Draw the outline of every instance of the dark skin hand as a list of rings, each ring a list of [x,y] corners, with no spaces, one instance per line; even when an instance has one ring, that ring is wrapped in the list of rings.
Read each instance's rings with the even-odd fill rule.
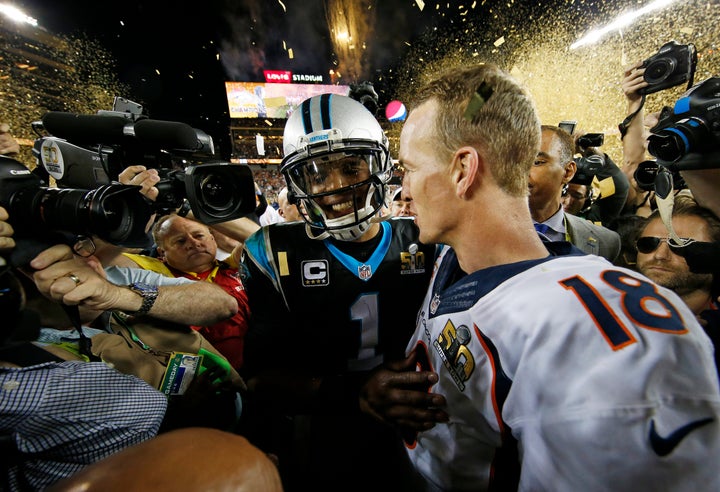
[[[428,371],[416,371],[417,352],[413,351],[406,359],[387,363],[375,370],[361,390],[360,397],[360,407],[362,411],[385,423],[398,428],[403,431],[412,431],[417,432],[430,429],[438,423],[448,422],[449,416],[445,411],[446,401],[444,396],[430,392],[430,388],[438,381],[438,374]]]

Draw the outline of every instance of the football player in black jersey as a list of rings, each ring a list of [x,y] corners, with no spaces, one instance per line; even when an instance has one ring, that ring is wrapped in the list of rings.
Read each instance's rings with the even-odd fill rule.
[[[381,215],[388,205],[387,188],[393,170],[386,136],[372,114],[360,102],[345,96],[326,94],[306,99],[289,118],[284,131],[282,173],[288,185],[290,200],[299,205],[305,222],[281,223],[264,227],[246,241],[243,263],[245,285],[253,318],[246,337],[244,374],[250,390],[244,431],[267,451],[277,453],[286,490],[366,490],[379,484],[403,491],[410,487],[402,470],[410,472],[405,451],[394,430],[376,423],[359,411],[358,390],[373,368],[388,359],[402,359],[432,270],[435,246],[419,243],[417,228],[411,218],[391,218]],[[281,422],[291,422],[284,433]],[[276,425],[269,429],[260,420]],[[267,439],[271,432],[280,439]]]

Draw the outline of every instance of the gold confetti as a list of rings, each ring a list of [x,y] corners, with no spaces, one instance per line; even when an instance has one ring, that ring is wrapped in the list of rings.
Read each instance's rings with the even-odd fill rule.
[[[563,8],[544,9],[535,2],[494,3],[483,0],[466,16],[467,24],[445,23],[442,28],[429,29],[421,38],[416,38],[388,82],[396,89],[398,100],[410,99],[413,91],[419,84],[443,70],[472,63],[492,62],[506,69],[527,87],[534,98],[542,123],[554,125],[565,119],[578,120],[578,131],[605,133],[605,142],[602,148],[619,165],[622,161],[622,147],[617,126],[627,115],[627,101],[621,87],[624,69],[630,64],[642,61],[655,54],[663,44],[673,39],[682,44],[694,43],[698,51],[698,59],[694,82],[698,83],[720,72],[720,54],[716,40],[720,38],[720,11],[715,2],[688,0],[654,12],[652,16],[642,17],[621,31],[610,34],[594,45],[570,50],[570,45],[586,32],[621,14],[628,2],[599,2],[592,0],[575,0],[571,8],[568,1]],[[648,95],[645,105],[645,113],[657,112],[665,105],[672,105],[687,88],[686,83]],[[396,142],[401,125],[387,132],[392,142]],[[434,15],[440,18],[446,9],[444,4],[437,4]],[[593,15],[583,15],[591,9]]]

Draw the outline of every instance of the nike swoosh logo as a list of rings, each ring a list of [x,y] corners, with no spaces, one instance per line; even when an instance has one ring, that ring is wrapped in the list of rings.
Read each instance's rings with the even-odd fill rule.
[[[677,429],[666,437],[661,436],[656,432],[654,420],[650,422],[649,438],[652,449],[657,455],[662,457],[670,454],[681,441],[692,431],[713,421],[713,418],[706,418],[691,422]]]

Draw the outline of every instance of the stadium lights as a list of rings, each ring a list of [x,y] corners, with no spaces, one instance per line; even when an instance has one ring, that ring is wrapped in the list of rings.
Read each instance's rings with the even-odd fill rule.
[[[37,19],[35,19],[27,15],[19,9],[13,6],[6,4],[0,4],[0,13],[1,13],[10,19],[16,22],[21,22],[29,24],[37,28],[38,23]]]
[[[569,49],[573,49],[596,42],[602,38],[607,33],[615,30],[619,30],[631,24],[634,20],[643,15],[650,12],[668,6],[676,0],[656,0],[636,11],[631,11],[621,15],[605,27],[591,31],[571,45]]]

